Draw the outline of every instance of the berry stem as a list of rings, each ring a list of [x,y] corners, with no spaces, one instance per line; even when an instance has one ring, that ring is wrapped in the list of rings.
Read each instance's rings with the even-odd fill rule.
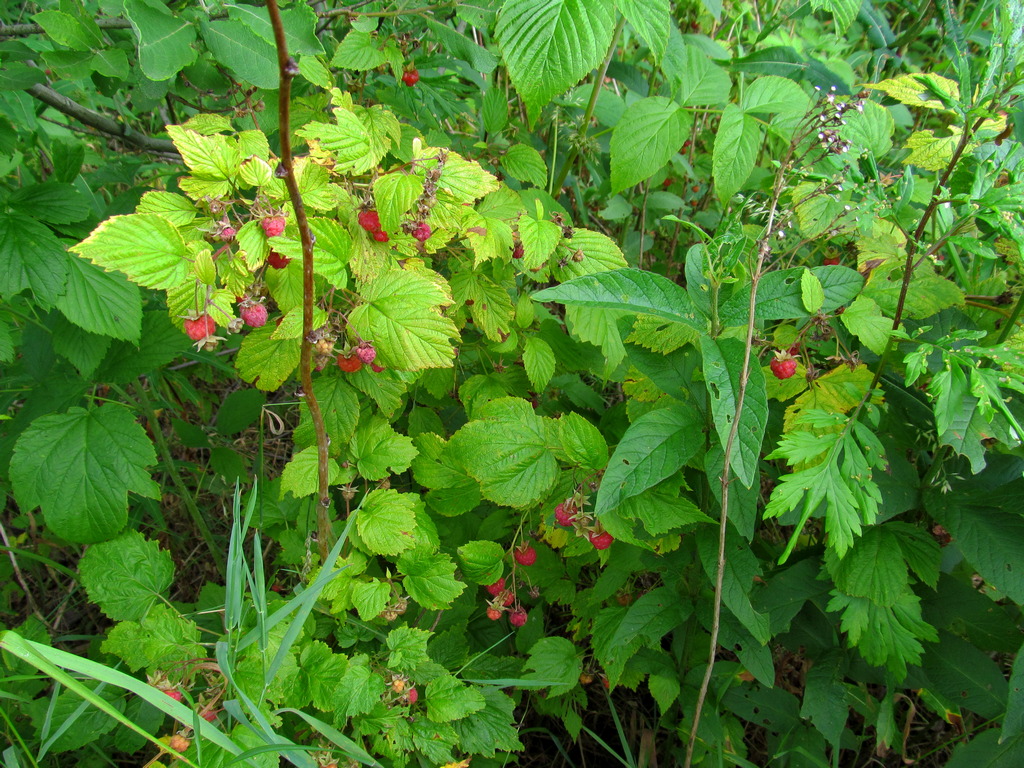
[[[284,27],[276,0],[268,0],[267,6],[277,49],[280,82],[278,119],[281,150],[281,166],[284,172],[284,179],[295,214],[302,246],[303,288],[303,330],[301,344],[300,375],[304,396],[315,430],[318,453],[318,486],[317,529],[321,563],[325,560],[333,542],[330,513],[328,440],[322,414],[312,386],[312,345],[314,289],[313,260],[313,241],[300,191],[294,173],[290,130],[290,92],[292,80],[299,71],[295,60],[288,55]]]

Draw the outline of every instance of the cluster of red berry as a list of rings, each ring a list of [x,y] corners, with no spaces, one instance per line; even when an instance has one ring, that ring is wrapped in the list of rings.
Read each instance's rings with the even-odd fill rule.
[[[375,363],[377,353],[372,343],[367,341],[361,341],[349,354],[338,354],[337,359],[337,365],[343,372],[352,373],[359,371],[365,363],[376,373],[382,372],[385,368]]]
[[[357,216],[358,225],[373,236],[372,237],[378,242],[386,242],[390,239],[388,234],[382,229],[378,214],[376,210],[366,210],[360,212]]]
[[[583,511],[579,500],[575,497],[570,497],[555,507],[554,513],[556,521],[559,525],[576,528],[579,534],[586,535],[591,544],[598,550],[608,549],[614,541],[613,535],[598,525],[595,527],[593,518]]]

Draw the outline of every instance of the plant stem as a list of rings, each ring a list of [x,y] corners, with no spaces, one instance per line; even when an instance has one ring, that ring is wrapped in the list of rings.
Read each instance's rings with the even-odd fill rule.
[[[315,429],[318,458],[318,489],[317,526],[320,557],[324,561],[333,544],[330,511],[328,439],[322,414],[313,390],[312,373],[314,281],[313,260],[313,239],[294,171],[291,143],[290,112],[290,92],[292,79],[298,72],[297,62],[288,55],[284,27],[276,0],[268,0],[267,6],[274,34],[278,58],[280,82],[278,115],[281,150],[280,169],[287,187],[299,230],[302,248],[303,288],[303,328],[301,344],[300,375],[303,394]]]
[[[757,261],[752,274],[749,304],[749,315],[746,329],[744,362],[742,366],[734,416],[723,450],[723,465],[721,479],[721,508],[712,624],[708,659],[696,702],[692,724],[685,757],[684,768],[691,768],[700,720],[712,677],[721,623],[722,596],[726,561],[726,542],[728,526],[728,508],[732,474],[730,467],[731,456],[739,428],[749,379],[756,321],[755,311],[759,282],[764,272],[765,263],[771,252],[770,242],[774,227],[780,201],[785,185],[787,172],[792,162],[796,149],[805,134],[799,134],[792,139],[786,154],[777,171],[764,234],[758,245]]]
[[[609,65],[617,48],[618,40],[625,23],[625,16],[620,18],[614,30],[607,54],[596,75],[590,99],[583,116],[582,129],[584,134],[589,130],[589,126],[603,83]],[[556,197],[579,153],[578,145],[570,148],[565,160],[552,188],[551,194]]]
[[[156,446],[166,470],[193,523],[200,533],[220,574],[225,575],[225,564],[223,552],[217,543],[202,513],[199,509],[191,493],[175,469],[175,461],[144,384],[140,381],[134,388],[135,398],[147,421]]]

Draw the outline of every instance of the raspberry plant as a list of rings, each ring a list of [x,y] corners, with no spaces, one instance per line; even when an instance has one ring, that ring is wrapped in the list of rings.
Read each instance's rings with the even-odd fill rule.
[[[4,27],[3,67],[0,126],[7,151],[1,216],[0,359],[12,368],[0,438],[0,478],[12,499],[2,530],[7,581],[26,596],[5,595],[3,714],[14,760],[49,766],[95,754],[192,765],[499,765],[552,748],[542,730],[589,761],[691,765],[860,765],[870,759],[927,764],[1018,766],[1022,756],[1020,672],[1022,407],[1019,100],[1022,12],[1015,2],[984,2],[961,20],[947,3],[928,16],[843,0],[790,9],[620,0],[510,0],[485,4],[225,5],[179,8],[128,0],[120,18],[91,16],[107,7],[65,2]],[[71,595],[92,624],[74,628],[48,594]],[[117,145],[81,141],[53,120],[81,120]],[[128,157],[131,149],[184,167]]]

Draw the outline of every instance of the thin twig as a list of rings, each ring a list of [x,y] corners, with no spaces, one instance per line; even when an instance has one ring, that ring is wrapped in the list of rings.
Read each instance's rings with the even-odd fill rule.
[[[276,0],[268,0],[267,6],[274,33],[278,59],[280,80],[279,101],[279,138],[281,146],[281,157],[278,175],[283,177],[287,187],[299,230],[302,247],[303,289],[303,330],[301,343],[300,376],[304,397],[315,429],[318,455],[318,487],[317,528],[321,563],[325,560],[333,544],[330,511],[328,439],[321,410],[313,390],[312,375],[314,281],[313,260],[313,239],[294,171],[291,143],[290,110],[290,92],[292,79],[299,73],[297,62],[288,55],[284,26]]]

